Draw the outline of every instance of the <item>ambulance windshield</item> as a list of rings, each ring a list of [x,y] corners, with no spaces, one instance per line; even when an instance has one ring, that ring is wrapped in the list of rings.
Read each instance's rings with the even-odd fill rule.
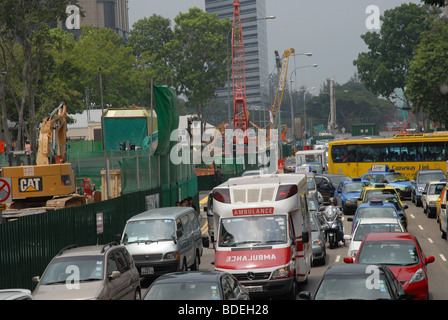
[[[221,220],[220,229],[220,233],[218,245],[222,247],[235,247],[248,245],[248,246],[268,244],[281,244],[287,242],[287,215],[276,215],[274,216],[253,216],[239,217],[225,218]]]

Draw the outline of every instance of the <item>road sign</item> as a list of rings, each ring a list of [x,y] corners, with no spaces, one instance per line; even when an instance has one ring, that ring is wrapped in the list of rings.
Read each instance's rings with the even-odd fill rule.
[[[11,178],[0,178],[0,204],[7,203],[11,203],[12,201],[12,186],[11,188],[12,183]]]

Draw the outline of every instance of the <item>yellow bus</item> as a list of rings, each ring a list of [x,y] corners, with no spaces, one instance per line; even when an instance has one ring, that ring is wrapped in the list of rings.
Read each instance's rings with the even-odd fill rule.
[[[448,132],[437,132],[435,133],[413,134],[399,134],[391,138],[371,138],[367,137],[358,139],[350,139],[333,141],[329,143],[328,158],[328,169],[330,174],[344,174],[350,177],[359,177],[368,172],[372,165],[388,165],[390,169],[403,173],[409,180],[413,180],[418,170],[435,169],[441,169],[446,173],[446,168],[448,141]]]

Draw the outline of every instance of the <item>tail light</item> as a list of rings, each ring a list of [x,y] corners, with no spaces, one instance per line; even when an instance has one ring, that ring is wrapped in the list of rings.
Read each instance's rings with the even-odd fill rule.
[[[286,199],[298,193],[298,189],[297,185],[283,185],[279,187],[276,198],[276,201]]]
[[[229,189],[214,189],[213,192],[213,198],[218,201],[221,202],[226,203],[230,203],[230,193]]]

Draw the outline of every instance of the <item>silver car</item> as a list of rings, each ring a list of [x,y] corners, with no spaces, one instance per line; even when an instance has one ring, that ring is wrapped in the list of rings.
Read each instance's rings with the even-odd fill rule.
[[[37,276],[32,279],[38,284],[32,294],[34,300],[94,300],[98,299],[105,300],[141,300],[141,294],[140,277],[132,259],[126,248],[115,243],[110,244],[81,247],[75,245],[64,248],[51,261],[41,277]]]

